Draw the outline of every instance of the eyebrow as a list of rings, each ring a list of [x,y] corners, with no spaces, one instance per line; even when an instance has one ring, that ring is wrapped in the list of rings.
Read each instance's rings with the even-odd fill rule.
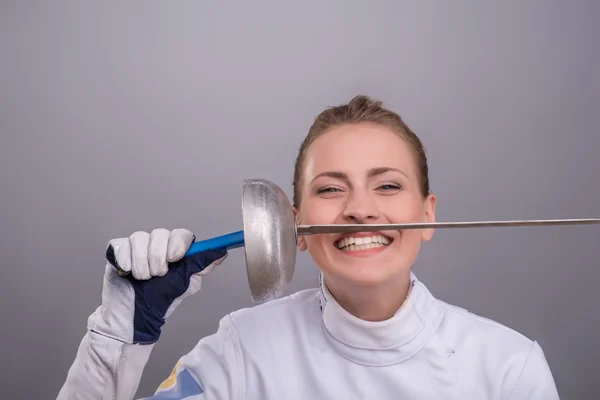
[[[321,177],[328,177],[341,180],[348,182],[349,180],[347,173],[336,171],[327,171],[319,174],[314,177],[311,181],[311,184],[315,180]],[[402,171],[396,168],[386,167],[379,167],[371,169],[368,173],[368,177],[371,178],[389,172],[397,172],[403,175],[408,178],[406,174]]]

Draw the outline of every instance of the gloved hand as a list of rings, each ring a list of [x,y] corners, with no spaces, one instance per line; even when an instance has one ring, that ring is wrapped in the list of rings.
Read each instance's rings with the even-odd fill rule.
[[[219,264],[223,262],[227,255],[227,250],[211,250],[183,257],[196,237],[187,229],[176,229],[172,231],[164,229],[156,229],[151,232],[138,231],[128,237],[109,240],[106,253],[107,263],[105,269],[102,298],[102,303],[88,319],[88,326],[92,331],[128,344],[151,344],[158,341],[165,321],[182,301],[200,290],[202,277],[208,274]]]

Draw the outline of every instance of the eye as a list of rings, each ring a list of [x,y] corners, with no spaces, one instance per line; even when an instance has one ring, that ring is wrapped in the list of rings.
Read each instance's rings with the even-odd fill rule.
[[[398,184],[391,183],[387,183],[379,186],[378,187],[379,190],[390,191],[394,191],[401,190],[402,188],[402,186]]]
[[[320,188],[316,190],[316,194],[331,193],[340,191],[339,189],[331,186],[327,186],[327,187]]]

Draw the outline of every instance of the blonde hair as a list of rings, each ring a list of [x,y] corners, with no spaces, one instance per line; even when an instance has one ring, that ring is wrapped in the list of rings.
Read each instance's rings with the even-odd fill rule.
[[[419,173],[419,179],[421,194],[425,197],[430,193],[427,158],[421,141],[418,137],[404,122],[398,114],[383,107],[382,102],[364,95],[359,95],[351,99],[349,103],[327,108],[316,117],[305,138],[301,144],[295,164],[293,182],[293,206],[298,208],[300,200],[300,184],[302,177],[304,159],[311,144],[319,137],[333,128],[343,125],[365,123],[372,123],[384,126],[396,133],[407,142],[415,158]]]

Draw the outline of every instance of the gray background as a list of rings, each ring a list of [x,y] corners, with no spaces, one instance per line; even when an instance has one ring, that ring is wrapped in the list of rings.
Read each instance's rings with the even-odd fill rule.
[[[371,94],[399,112],[424,141],[430,158],[432,188],[438,196],[438,220],[573,218],[600,217],[598,114],[600,110],[600,56],[598,50],[600,5],[596,1],[481,2],[315,1],[191,2],[29,2],[4,0],[0,6],[0,246],[2,313],[0,391],[15,398],[55,398],[86,327],[86,318],[100,303],[105,246],[108,239],[158,227],[187,227],[203,239],[239,229],[241,182],[254,176],[275,181],[291,195],[292,169],[296,151],[315,115],[327,106],[344,102],[357,93]],[[593,226],[441,231],[424,247],[414,271],[439,298],[492,318],[540,341],[564,399],[589,399],[600,393],[598,298],[600,229]],[[178,358],[217,327],[218,320],[228,312],[251,305],[241,250],[234,250],[197,295],[185,302],[169,321],[143,375],[139,394],[150,394],[168,374]],[[316,285],[316,269],[303,253],[290,292]]]

